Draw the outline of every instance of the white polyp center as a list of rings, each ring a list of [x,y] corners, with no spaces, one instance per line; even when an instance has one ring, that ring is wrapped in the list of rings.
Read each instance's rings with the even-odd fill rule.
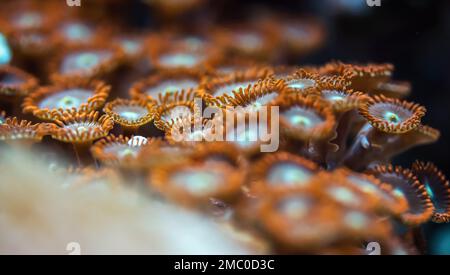
[[[312,87],[313,87],[317,84],[316,83],[314,80],[310,79],[299,79],[295,80],[292,80],[288,85],[289,88],[302,90],[305,89]]]
[[[346,213],[344,217],[344,220],[347,225],[351,228],[355,230],[362,230],[368,226],[369,224],[369,218],[364,213],[357,211],[351,211],[347,213]]]
[[[351,190],[345,187],[339,186],[333,186],[329,188],[328,187],[327,193],[331,196],[337,201],[345,205],[356,206],[360,205],[361,202],[359,197]]]
[[[92,130],[96,129],[100,129],[100,125],[99,127],[95,122],[77,122],[79,123],[69,124],[71,125],[66,125],[65,128],[70,130],[74,135],[80,135],[84,133],[89,132],[92,128]]]
[[[199,83],[197,81],[190,79],[182,79],[178,80],[167,80],[162,82],[155,86],[151,87],[150,87],[146,90],[146,94],[155,98],[157,98],[158,94],[162,93],[162,95],[173,93],[183,90],[193,89],[197,87]]]
[[[141,41],[140,41],[136,39],[130,39],[124,38],[119,41],[121,48],[123,49],[126,54],[134,54],[138,53],[141,49]]]
[[[135,120],[139,119],[140,115],[135,112],[129,111],[124,111],[120,113],[121,114],[119,115],[127,120],[131,121],[135,121]]]
[[[311,204],[310,199],[306,197],[303,197],[300,196],[296,197],[284,199],[281,203],[278,204],[278,208],[281,213],[289,219],[298,220],[303,218],[306,217],[310,210]]]
[[[369,113],[376,118],[381,119],[391,124],[395,125],[400,124],[405,121],[413,115],[411,111],[401,106],[397,106],[397,105],[389,103],[377,103],[369,107]]]
[[[12,51],[7,40],[5,36],[0,32],[0,65],[8,64],[11,62],[12,56]]]
[[[42,100],[39,104],[39,108],[58,109],[60,108],[65,109],[79,108],[82,103],[87,103],[89,98],[93,95],[93,92],[89,90],[79,88],[70,89],[66,90],[50,95]]]
[[[63,34],[67,40],[74,41],[84,40],[88,40],[92,37],[93,33],[89,26],[86,25],[82,23],[74,22],[73,23],[69,23],[63,26],[62,30]]]
[[[246,107],[247,110],[250,111],[254,110],[255,111],[259,110],[262,107],[266,105],[278,97],[278,93],[273,92],[273,93],[266,94],[262,96],[257,98],[247,106]]]
[[[270,168],[267,176],[267,180],[269,184],[275,185],[279,184],[286,185],[306,185],[311,177],[312,173],[299,165],[295,163],[286,162],[282,162],[274,165]]]
[[[385,120],[386,120],[391,123],[396,124],[397,124],[401,121],[399,116],[396,114],[392,112],[386,111],[388,112],[385,112],[384,116]]]
[[[88,128],[84,126],[80,126],[76,128],[79,133],[82,133],[88,131]]]
[[[31,28],[39,26],[42,24],[42,17],[39,13],[31,12],[26,12],[17,17],[15,21],[14,20],[15,25],[19,28]]]
[[[196,54],[182,53],[177,53],[173,54],[169,54],[161,56],[159,60],[160,64],[164,66],[165,67],[193,67],[197,65],[198,63],[202,61],[203,57]]]
[[[317,125],[323,122],[323,120],[321,117],[311,110],[309,110],[296,106],[295,106],[282,113],[282,114],[293,127],[303,128],[308,129],[313,128]]]
[[[243,32],[241,33],[236,33],[235,35],[235,39],[238,44],[243,48],[249,50],[253,50],[259,48],[262,44],[263,46],[263,41],[262,37],[258,33],[252,32]]]
[[[112,53],[110,51],[101,50],[97,51],[90,51],[74,53],[67,55],[64,59],[61,66],[61,72],[65,74],[70,74],[78,72],[83,71],[89,72],[100,64],[104,63],[104,62],[112,57]]]
[[[226,141],[235,141],[238,146],[242,148],[250,147],[254,144],[259,140],[258,129],[260,127],[264,127],[264,125],[258,125],[258,123],[251,123],[247,125],[246,123],[241,123],[237,125],[237,127],[233,130],[235,131],[231,130],[227,131]],[[262,132],[267,131],[265,130],[267,129],[264,128],[260,129]]]
[[[223,182],[224,176],[222,172],[206,165],[205,167],[200,167],[187,170],[180,171],[175,173],[171,178],[171,179],[175,185],[182,187],[187,190],[190,194],[194,195],[203,196],[215,192],[220,186]]]
[[[140,106],[124,106],[120,105],[114,107],[112,111],[116,112],[119,116],[128,121],[135,121],[147,115],[149,111],[145,108]]]
[[[132,147],[127,144],[111,144],[104,149],[104,152],[108,154],[113,154],[116,156],[121,159],[127,157],[135,157],[138,155],[139,151],[139,146]]]
[[[336,90],[323,90],[322,93],[325,99],[331,102],[335,102],[344,101],[346,97],[340,91]]]
[[[135,149],[131,148],[126,148],[118,152],[118,156],[121,158],[128,157],[135,157],[137,155],[137,151]]]

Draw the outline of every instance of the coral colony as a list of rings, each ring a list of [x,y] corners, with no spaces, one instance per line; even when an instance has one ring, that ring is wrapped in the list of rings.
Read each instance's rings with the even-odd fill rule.
[[[0,28],[0,128],[1,150],[25,147],[38,153],[47,161],[55,154],[70,161],[66,173],[80,173],[93,182],[108,175],[104,169],[114,169],[126,182],[138,182],[149,195],[187,208],[228,224],[244,242],[251,243],[255,253],[364,254],[369,242],[379,242],[383,254],[423,254],[421,226],[427,223],[445,223],[450,221],[450,184],[437,167],[425,160],[416,160],[409,168],[390,164],[394,157],[411,148],[436,142],[440,136],[440,131],[420,122],[427,112],[425,106],[406,100],[411,88],[409,84],[392,78],[394,67],[390,64],[351,64],[334,61],[318,66],[281,64],[293,58],[306,55],[326,43],[326,34],[322,25],[313,18],[303,18],[274,14],[234,24],[210,24],[194,33],[165,27],[132,31],[121,21],[115,26],[97,23],[108,17],[106,6],[122,7],[128,1],[95,1],[94,8],[69,8],[58,1],[2,1]],[[148,5],[170,23],[176,16],[200,7],[203,1],[149,1]],[[275,150],[262,153],[262,128],[279,140]],[[208,107],[214,108],[213,114],[200,113]],[[240,113],[229,112],[241,106]],[[64,8],[65,15],[54,12]],[[262,109],[270,110],[263,116]]]

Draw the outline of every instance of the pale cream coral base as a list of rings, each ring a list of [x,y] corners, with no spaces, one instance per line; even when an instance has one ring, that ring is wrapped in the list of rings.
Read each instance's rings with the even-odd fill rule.
[[[252,253],[229,235],[217,224],[206,218],[169,205],[154,201],[134,190],[120,188],[119,190],[110,188],[105,184],[97,184],[80,188],[68,188],[61,185],[67,177],[58,177],[49,172],[48,168],[37,157],[21,152],[3,152],[0,155],[0,254],[68,254],[66,247],[69,242],[78,242],[81,247],[81,254],[206,254],[241,254]]]

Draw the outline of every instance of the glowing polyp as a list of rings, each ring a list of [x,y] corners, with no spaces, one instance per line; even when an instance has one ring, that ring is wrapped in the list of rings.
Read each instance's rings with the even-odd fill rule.
[[[261,107],[266,105],[279,96],[279,94],[274,92],[262,96],[256,99],[251,103],[250,103],[249,107],[253,109],[257,110]]]
[[[367,216],[363,213],[358,211],[351,211],[347,213],[346,213],[344,217],[344,221],[346,225],[355,230],[361,230],[365,228],[369,224],[369,220]]]
[[[317,125],[323,122],[323,119],[318,115],[312,111],[299,107],[295,106],[291,108],[282,113],[282,116],[286,118],[289,123],[294,127],[309,129],[313,128]]]
[[[289,197],[283,200],[278,204],[278,208],[281,213],[282,213],[290,219],[298,220],[304,218],[308,213],[310,209],[311,205],[310,199],[307,197],[299,196],[295,196],[297,197]]]
[[[297,79],[299,80],[294,80],[287,84],[289,88],[303,90],[308,88],[313,87],[317,84],[316,83],[314,80],[310,79]]]
[[[120,159],[127,157],[136,157],[139,151],[139,147],[131,147],[127,145],[123,144],[117,145],[119,144],[113,144],[113,145],[106,147],[104,151],[108,154],[113,154],[117,156]]]
[[[41,15],[39,13],[31,12],[25,12],[27,13],[20,14],[14,21],[14,25],[20,29],[26,29],[36,27],[42,24],[43,19]]]
[[[194,195],[198,195],[202,196],[216,191],[220,184],[221,184],[221,180],[224,176],[220,171],[210,170],[206,168],[202,168],[204,169],[179,171],[172,176],[172,181],[177,185],[186,189],[190,193]]]
[[[176,53],[174,54],[167,54],[160,57],[159,61],[162,66],[174,68],[175,67],[193,67],[197,65],[203,59],[201,56],[193,54],[183,53]]]
[[[259,34],[257,33],[252,32],[249,32],[245,33],[237,33],[235,37],[238,44],[243,48],[249,50],[257,49],[257,48],[262,46],[263,42],[263,40]]]
[[[115,112],[121,116],[123,118],[129,121],[135,121],[142,117],[146,116],[148,114],[148,110],[146,108],[138,106],[122,106],[120,105],[113,108],[113,112]]]
[[[194,80],[188,79],[181,79],[179,80],[167,80],[162,82],[155,86],[150,87],[146,90],[146,94],[155,98],[157,98],[158,94],[161,93],[164,95],[169,93],[173,93],[177,91],[192,89],[197,87],[198,86],[198,82]]]
[[[329,188],[328,187],[327,193],[337,201],[345,205],[354,206],[358,206],[360,202],[360,200],[356,194],[348,188],[340,186],[333,186]]]
[[[69,74],[86,71],[88,73],[96,67],[103,63],[106,59],[107,60],[112,57],[112,53],[108,51],[85,51],[87,52],[82,52],[70,54],[64,58],[60,69],[63,74]]]
[[[0,34],[0,65],[8,64],[11,62],[12,56],[12,52],[9,45],[7,40],[5,36],[1,33]]]
[[[272,184],[295,185],[305,185],[311,177],[311,172],[310,172],[295,163],[283,162],[282,163],[278,163],[271,167],[267,176],[268,183]]]
[[[44,99],[38,104],[39,108],[44,109],[44,108],[53,109],[58,109],[60,108],[64,109],[79,108],[81,104],[86,103],[91,96],[93,95],[92,91],[84,89],[69,89],[58,93],[52,94]]]
[[[342,92],[335,90],[323,90],[322,93],[323,97],[328,101],[332,102],[341,101],[345,100],[345,95],[342,94]]]
[[[128,39],[121,39],[119,43],[120,43],[120,45],[126,54],[135,54],[139,52],[141,48],[141,46],[140,41],[136,40]]]
[[[80,23],[71,23],[64,25],[62,28],[62,32],[65,38],[66,39],[70,41],[76,41],[89,40],[93,35],[93,33],[91,29],[87,25]]]
[[[402,122],[406,120],[412,116],[412,112],[402,107],[391,104],[379,103],[380,104],[375,104],[369,108],[370,112],[373,116],[384,120],[389,123],[396,124],[402,123]]]

